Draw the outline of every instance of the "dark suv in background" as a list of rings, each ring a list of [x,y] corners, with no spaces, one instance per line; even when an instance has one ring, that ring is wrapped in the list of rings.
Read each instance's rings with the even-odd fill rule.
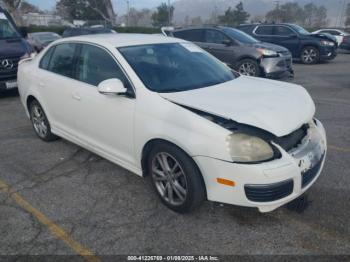
[[[237,28],[264,42],[267,42],[283,46],[289,50],[295,59],[300,59],[303,64],[314,64],[326,60],[331,60],[335,58],[337,54],[337,42],[332,36],[323,34],[312,34],[303,28],[294,24],[246,24],[238,26]]]
[[[17,72],[18,64],[21,58],[29,57],[33,50],[23,37],[25,37],[16,26],[14,22],[9,13],[4,10],[0,6],[0,92],[8,90],[17,88]]]
[[[205,27],[194,27],[182,29],[182,28],[166,32],[168,36],[172,36],[193,42],[225,63],[233,69],[244,75],[253,76],[262,76],[272,78],[279,78],[285,76],[289,76],[293,75],[292,64],[292,58],[290,52],[285,48],[275,45],[267,43],[263,43],[241,31],[230,27],[214,26],[209,26]]]

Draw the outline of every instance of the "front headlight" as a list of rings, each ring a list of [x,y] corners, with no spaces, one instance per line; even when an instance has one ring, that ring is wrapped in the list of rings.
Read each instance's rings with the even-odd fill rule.
[[[259,53],[263,56],[268,57],[277,57],[278,55],[278,53],[272,50],[261,48],[259,48],[257,49]]]
[[[334,46],[335,44],[335,43],[330,41],[322,40],[321,43],[323,46]]]
[[[259,162],[268,160],[274,158],[274,152],[271,146],[266,142],[263,139],[245,134],[240,133],[231,134],[228,138],[228,145],[229,151],[233,161],[236,162],[246,163],[253,162]]]

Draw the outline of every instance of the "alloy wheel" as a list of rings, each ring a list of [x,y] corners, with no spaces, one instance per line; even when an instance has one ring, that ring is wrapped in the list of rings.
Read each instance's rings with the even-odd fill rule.
[[[32,106],[31,115],[34,128],[36,132],[41,138],[45,138],[46,137],[48,132],[48,128],[46,120],[46,117],[42,109],[39,105],[36,104]]]
[[[240,74],[248,76],[256,76],[256,74],[257,74],[255,65],[249,62],[245,62],[241,64],[238,70]]]
[[[303,52],[302,57],[304,62],[309,64],[314,63],[317,58],[317,53],[315,49],[313,48],[306,48]]]
[[[186,200],[187,194],[187,183],[186,176],[183,169],[179,163],[174,157],[167,153],[163,152],[156,154],[152,162],[152,177],[157,190],[164,201],[170,204],[175,206],[179,206],[183,204]]]

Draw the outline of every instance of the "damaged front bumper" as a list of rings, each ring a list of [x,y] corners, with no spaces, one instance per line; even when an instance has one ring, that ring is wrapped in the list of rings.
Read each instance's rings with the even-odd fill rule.
[[[292,58],[291,54],[285,55],[280,54],[278,57],[264,58],[261,59],[260,66],[262,70],[265,77],[270,78],[277,79],[289,77],[293,77],[294,75]]]
[[[218,202],[242,206],[253,207],[257,208],[262,212],[269,212],[292,201],[306,192],[318,178],[323,168],[327,149],[326,140],[326,134],[322,124],[315,120],[316,124],[308,129],[308,133],[299,146],[289,152],[287,152],[277,145],[282,154],[281,158],[269,162],[257,164],[238,164],[200,156],[194,158],[203,175],[207,190],[207,194],[208,200]],[[234,181],[234,186],[227,186],[217,183],[218,178]]]

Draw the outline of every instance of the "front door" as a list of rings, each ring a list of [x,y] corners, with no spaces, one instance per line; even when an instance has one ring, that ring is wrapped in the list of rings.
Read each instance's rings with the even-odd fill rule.
[[[75,95],[76,103],[76,123],[79,129],[79,133],[80,139],[91,146],[113,158],[130,165],[135,165],[134,148],[133,138],[134,132],[134,120],[135,100],[133,97],[113,95],[105,95],[98,92],[98,85],[104,80],[116,78],[120,79],[129,90],[133,93],[132,86],[116,61],[113,55],[103,48],[88,44],[82,44],[80,50],[77,69],[77,76],[78,83]]]

